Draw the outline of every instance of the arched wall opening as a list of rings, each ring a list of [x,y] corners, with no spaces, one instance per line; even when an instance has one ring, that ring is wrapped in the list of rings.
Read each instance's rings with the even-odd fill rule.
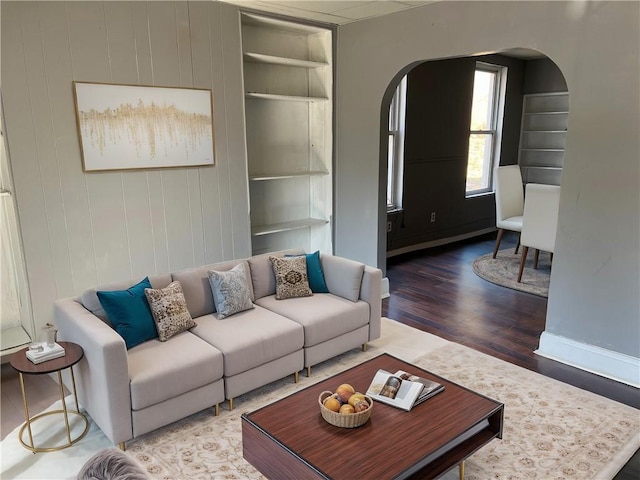
[[[405,66],[393,77],[383,95],[380,111],[378,265],[385,266],[387,258],[399,254],[448,243],[495,231],[495,201],[493,192],[471,196],[465,196],[466,170],[469,146],[469,126],[474,74],[477,61],[507,67],[502,132],[498,153],[493,166],[519,164],[523,103],[524,96],[530,94],[543,94],[567,91],[567,83],[563,74],[554,62],[542,53],[527,49],[512,49],[501,53],[421,61]],[[404,153],[403,198],[401,209],[388,210],[387,203],[389,110],[396,87],[406,74],[407,78],[406,132]],[[559,183],[560,173],[555,172],[553,177],[531,176],[533,183]],[[559,139],[563,149],[565,138]]]

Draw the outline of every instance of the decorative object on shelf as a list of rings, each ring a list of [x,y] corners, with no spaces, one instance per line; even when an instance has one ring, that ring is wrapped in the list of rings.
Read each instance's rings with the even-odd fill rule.
[[[80,140],[84,171],[94,171],[214,165],[214,145],[212,99],[212,90],[185,88],[106,84],[84,82],[73,82],[77,124]]]

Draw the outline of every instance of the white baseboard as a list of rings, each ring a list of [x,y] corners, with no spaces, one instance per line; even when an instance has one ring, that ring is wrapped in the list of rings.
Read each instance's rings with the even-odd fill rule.
[[[382,295],[381,294],[382,299],[387,298],[390,296],[389,283],[388,277],[383,277],[385,278],[382,278],[381,293]]]
[[[496,231],[496,226],[451,237],[443,238],[435,240],[412,245],[388,251],[387,252],[387,258],[389,258],[406,253],[444,245],[471,238]]]
[[[640,389],[640,359],[599,347],[582,343],[544,331],[540,338],[539,348],[533,353],[595,374],[621,382]]]

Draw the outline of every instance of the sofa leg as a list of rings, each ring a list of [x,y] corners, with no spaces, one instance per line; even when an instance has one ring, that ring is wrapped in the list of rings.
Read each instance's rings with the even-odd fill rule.
[[[311,375],[311,366],[307,366],[309,367],[306,367],[307,375],[307,377],[310,377]]]
[[[294,383],[298,383],[299,379],[299,372],[297,371],[295,372],[294,373]]]
[[[362,344],[361,348],[362,352],[366,352],[367,350],[368,346],[365,342],[364,344]]]
[[[229,411],[232,411],[233,409],[233,398],[229,399]]]
[[[214,415],[217,416],[219,415],[219,405],[217,402],[214,406]]]
[[[120,442],[118,446],[121,451],[125,451],[126,445],[125,447],[125,442]]]

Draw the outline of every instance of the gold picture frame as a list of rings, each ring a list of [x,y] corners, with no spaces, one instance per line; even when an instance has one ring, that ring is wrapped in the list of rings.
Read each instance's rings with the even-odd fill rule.
[[[204,89],[81,82],[73,81],[75,109],[84,172],[190,167],[214,165],[213,95],[211,90]]]

